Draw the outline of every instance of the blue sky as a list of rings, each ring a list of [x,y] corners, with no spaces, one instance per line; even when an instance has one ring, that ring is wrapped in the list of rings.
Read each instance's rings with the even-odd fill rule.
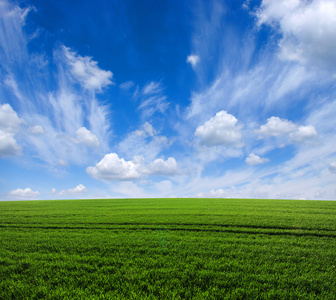
[[[130,197],[229,197],[297,199],[336,199],[336,32],[336,3],[332,0],[264,0],[158,1],[140,0],[108,1],[0,0],[0,198],[4,200],[29,199],[107,198]]]

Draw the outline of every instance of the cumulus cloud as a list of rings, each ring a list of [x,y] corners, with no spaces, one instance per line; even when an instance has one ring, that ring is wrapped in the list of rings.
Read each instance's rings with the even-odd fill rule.
[[[314,126],[310,125],[306,126],[299,126],[294,132],[290,133],[290,139],[295,142],[303,142],[317,137],[318,135],[318,134]]]
[[[273,116],[267,120],[266,124],[260,126],[260,128],[254,132],[261,134],[263,136],[284,136],[288,135],[291,141],[296,143],[300,143],[304,142],[311,141],[318,137],[318,133],[313,125],[301,126],[295,124],[291,121],[277,117]]]
[[[199,137],[201,145],[212,146],[216,146],[220,145],[229,146],[242,147],[241,140],[242,135],[241,130],[241,126],[237,125],[237,119],[233,115],[229,114],[225,111],[219,111],[216,115],[202,125],[196,128],[195,136]]]
[[[81,194],[87,192],[87,190],[85,186],[81,184],[80,184],[74,188],[71,188],[67,190],[60,191],[58,194],[61,195],[65,195],[69,194],[72,195],[76,195]],[[52,192],[53,193],[57,192],[56,191],[53,187]]]
[[[113,75],[111,71],[107,71],[103,70],[98,67],[98,62],[93,61],[91,57],[77,55],[75,52],[71,51],[69,47],[62,46],[62,50],[71,74],[85,89],[92,90],[100,90],[104,87],[113,83],[111,80]]]
[[[141,156],[137,156],[132,159],[134,160],[127,161],[123,158],[119,158],[119,156],[115,153],[111,153],[105,155],[103,159],[93,167],[91,166],[86,169],[87,173],[94,178],[98,179],[107,180],[132,180],[137,179],[143,176],[154,175],[173,175],[178,173],[178,167],[177,163],[175,159],[170,156],[166,161],[162,159],[157,159],[147,165],[144,164],[144,158]]]
[[[174,157],[170,157],[165,161],[162,159],[157,159],[152,162],[145,168],[145,172],[149,174],[158,175],[173,175],[177,173],[178,173],[178,166],[176,161]]]
[[[21,154],[21,147],[17,143],[15,139],[15,134],[20,130],[20,126],[24,123],[24,120],[18,117],[16,113],[9,104],[0,105],[0,157],[12,156]]]
[[[9,191],[9,196],[14,198],[17,199],[23,199],[21,200],[28,199],[34,199],[36,198],[41,194],[37,191],[33,192],[30,188],[22,189],[19,188],[19,189],[14,190],[10,192]]]
[[[256,155],[252,153],[246,158],[245,162],[249,165],[257,165],[262,164],[270,161],[266,158],[262,158],[257,155]]]
[[[93,167],[89,166],[86,170],[88,174],[94,178],[98,179],[117,180],[130,180],[135,179],[140,177],[141,175],[138,170],[138,166],[132,161],[126,161],[122,158],[119,158],[116,153],[111,153],[105,155],[103,159]]]
[[[336,161],[332,161],[334,162],[330,163],[329,168],[328,168],[330,172],[336,174]]]
[[[200,60],[200,57],[197,55],[192,55],[194,54],[188,56],[186,61],[188,62],[186,63],[190,63],[193,69],[196,68],[196,67]]]
[[[261,5],[256,14],[259,25],[264,24],[272,26],[280,31],[282,36],[279,42],[280,51],[280,57],[287,60],[297,61],[303,64],[327,67],[332,67],[336,66],[336,5],[335,0],[315,0],[309,1],[297,0],[293,1],[281,0],[276,1],[270,0],[263,0]]]
[[[294,131],[296,127],[294,123],[285,119],[280,119],[282,118],[272,116],[272,117],[268,119],[266,124],[262,125],[261,126],[259,130],[257,130],[257,132],[263,135],[267,135],[276,136],[284,135]]]
[[[18,117],[17,113],[14,111],[10,105],[6,103],[7,104],[0,104],[0,129],[9,133],[15,134],[19,131],[20,127],[24,122],[24,120]]]
[[[17,143],[12,134],[9,133],[4,131],[0,130],[0,157],[13,156],[22,154],[21,153],[21,148]]]
[[[86,145],[87,146],[92,147],[96,147],[100,145],[100,143],[96,135],[93,134],[88,130],[84,127],[80,127],[76,132],[76,139],[78,143],[81,143]]]

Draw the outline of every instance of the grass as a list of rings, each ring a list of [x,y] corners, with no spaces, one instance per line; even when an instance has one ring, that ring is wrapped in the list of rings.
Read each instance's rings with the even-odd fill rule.
[[[111,200],[26,201],[10,202],[0,202],[0,299],[314,299],[336,299],[336,202],[328,201],[253,200],[231,199],[116,199]]]

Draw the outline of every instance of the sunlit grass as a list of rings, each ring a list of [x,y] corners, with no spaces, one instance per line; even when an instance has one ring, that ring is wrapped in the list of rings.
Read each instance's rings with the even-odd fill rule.
[[[238,199],[124,199],[118,200],[33,201],[0,202],[0,299],[219,299],[308,299],[313,298],[334,299],[336,295],[336,202],[323,201],[246,200]]]

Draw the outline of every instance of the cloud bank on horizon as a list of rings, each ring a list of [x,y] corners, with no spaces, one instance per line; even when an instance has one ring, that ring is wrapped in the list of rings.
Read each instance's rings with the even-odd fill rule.
[[[0,0],[0,189],[0,200],[87,198],[146,197],[226,197],[336,200],[336,118],[336,3],[332,0],[313,0],[183,1],[130,1],[114,3],[103,0],[94,5],[89,1],[58,3],[51,1],[16,1]]]

